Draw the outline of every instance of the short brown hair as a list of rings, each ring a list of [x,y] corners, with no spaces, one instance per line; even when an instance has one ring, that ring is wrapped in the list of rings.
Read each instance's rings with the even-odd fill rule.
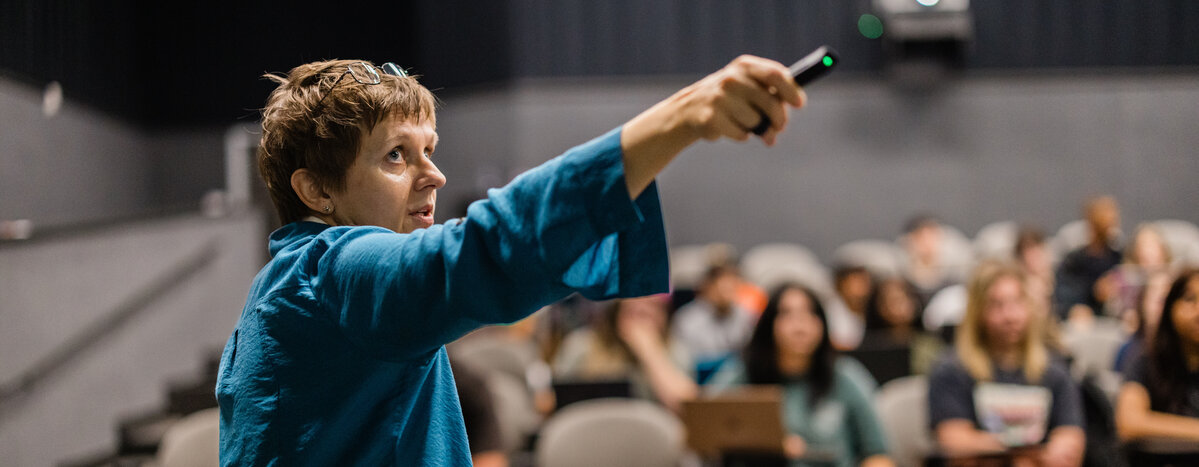
[[[285,76],[267,73],[264,77],[279,84],[270,95],[262,112],[262,137],[257,153],[258,166],[281,222],[285,224],[301,220],[311,212],[291,187],[291,176],[298,169],[305,168],[312,172],[323,188],[336,191],[344,189],[346,172],[352,164],[364,133],[368,133],[384,118],[397,117],[435,124],[436,98],[414,77],[402,77],[380,73],[381,83],[375,85],[359,83],[347,74],[348,67],[363,60],[330,60],[305,64],[294,68]]]

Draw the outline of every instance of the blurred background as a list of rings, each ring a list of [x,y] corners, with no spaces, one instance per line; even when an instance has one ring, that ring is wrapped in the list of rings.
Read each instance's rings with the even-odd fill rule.
[[[972,243],[988,225],[1034,224],[1050,235],[1082,217],[1084,201],[1105,194],[1118,201],[1125,232],[1146,221],[1199,222],[1199,1],[975,0],[611,0],[430,0],[360,3],[215,1],[196,4],[146,1],[1,0],[0,5],[0,420],[0,464],[42,465],[107,458],[119,450],[151,455],[167,427],[211,398],[211,368],[242,307],[250,279],[266,260],[265,237],[277,224],[254,167],[258,111],[273,86],[260,76],[315,60],[359,58],[404,65],[440,98],[438,164],[450,181],[439,195],[438,222],[465,214],[465,205],[525,170],[616,126],[743,53],[790,63],[820,45],[831,45],[842,56],[839,68],[807,90],[809,101],[774,148],[724,142],[694,145],[658,179],[671,247],[719,245],[740,254],[772,242],[799,245],[818,263],[833,268],[839,247],[858,240],[898,243],[913,215],[930,214],[957,239]],[[679,286],[698,280],[683,267],[675,276]]]

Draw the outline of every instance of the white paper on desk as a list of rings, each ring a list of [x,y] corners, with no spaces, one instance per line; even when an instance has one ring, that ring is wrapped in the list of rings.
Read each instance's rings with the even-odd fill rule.
[[[1046,388],[1038,386],[992,383],[980,383],[975,388],[973,397],[977,419],[984,430],[997,435],[1001,442],[1010,447],[1031,445],[1039,443],[1045,435],[1052,401],[1052,393]]]

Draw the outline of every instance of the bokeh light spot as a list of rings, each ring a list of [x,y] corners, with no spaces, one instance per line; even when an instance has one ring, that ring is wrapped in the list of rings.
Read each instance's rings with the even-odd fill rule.
[[[869,14],[860,15],[858,22],[858,27],[861,34],[867,38],[872,39],[876,39],[882,36],[883,32],[883,26],[881,20],[876,16]]]

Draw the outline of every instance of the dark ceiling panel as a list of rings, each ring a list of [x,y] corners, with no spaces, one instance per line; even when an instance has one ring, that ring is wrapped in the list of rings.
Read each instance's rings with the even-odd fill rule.
[[[498,1],[420,0],[352,4],[299,0],[281,4],[227,0],[200,3],[139,0],[6,0],[0,3],[0,73],[40,86],[53,79],[61,82],[68,97],[149,127],[223,124],[254,119],[272,85],[259,77],[266,72],[285,72],[298,64],[321,59],[359,57],[379,62],[394,61],[414,70],[431,89],[450,90],[526,76],[694,74],[712,71],[740,53],[753,53],[788,61],[823,43],[840,50],[845,71],[869,72],[881,69],[885,57],[880,42],[863,37],[856,28],[858,16],[870,12],[870,0],[502,0]],[[1199,2],[1188,0],[976,0],[972,2],[977,34],[965,67],[976,69],[1013,69],[1199,66]]]

